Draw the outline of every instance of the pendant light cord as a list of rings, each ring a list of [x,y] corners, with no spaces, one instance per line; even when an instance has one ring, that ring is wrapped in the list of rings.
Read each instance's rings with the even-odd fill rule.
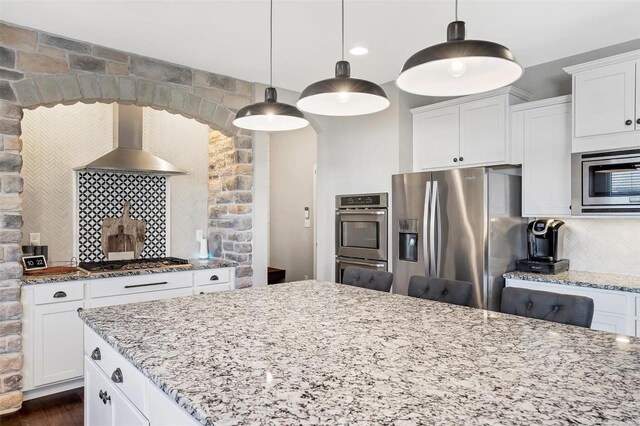
[[[455,21],[458,21],[458,0],[455,0]]]
[[[344,14],[344,0],[342,0],[342,59],[344,62],[345,42],[345,33]]]
[[[270,84],[269,82],[270,87],[273,87],[273,0],[270,0],[270,60],[269,58],[270,64]]]

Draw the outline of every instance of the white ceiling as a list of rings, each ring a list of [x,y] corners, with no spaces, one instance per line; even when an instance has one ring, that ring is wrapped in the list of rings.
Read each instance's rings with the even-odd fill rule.
[[[0,0],[0,19],[70,37],[252,81],[268,83],[268,0],[126,1]],[[508,46],[523,66],[530,66],[634,39],[640,38],[640,0],[509,0],[460,0],[459,19],[467,21],[467,38],[488,39]],[[352,75],[381,83],[393,80],[408,57],[420,49],[445,40],[447,24],[453,20],[454,0],[428,1],[382,1],[346,0],[346,48],[364,44],[371,52],[362,58],[346,55],[352,66]],[[340,2],[336,0],[274,0],[274,83],[278,86],[298,91],[314,81],[332,76],[335,62],[340,59]]]

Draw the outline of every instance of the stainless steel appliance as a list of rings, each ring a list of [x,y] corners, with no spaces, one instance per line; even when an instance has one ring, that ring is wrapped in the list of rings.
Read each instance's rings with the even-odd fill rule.
[[[518,269],[527,272],[535,272],[551,274],[568,270],[570,262],[566,259],[562,259],[563,251],[564,233],[565,229],[563,221],[554,219],[539,219],[529,223],[527,230],[527,249],[528,255],[526,259],[520,259],[518,262]]]
[[[342,282],[342,275],[345,268],[350,266],[387,271],[388,249],[388,193],[375,193],[373,194],[363,194],[341,195],[336,196],[336,282]]]
[[[640,149],[633,150],[592,153],[572,154],[572,215],[609,214],[617,214],[636,215],[640,214]]]
[[[81,262],[78,267],[88,273],[94,273],[120,271],[127,271],[173,267],[190,266],[189,261],[185,259],[170,257],[166,257],[162,258],[135,259],[129,260],[104,261],[92,262]]]
[[[501,291],[504,286],[503,273],[516,269],[516,261],[525,255],[525,245],[524,238],[526,222],[521,216],[521,178],[511,169],[469,168],[435,172],[412,173],[393,176],[392,209],[392,229],[394,293],[407,294],[409,278],[414,275],[429,276],[468,281],[474,285],[473,305],[498,311]]]

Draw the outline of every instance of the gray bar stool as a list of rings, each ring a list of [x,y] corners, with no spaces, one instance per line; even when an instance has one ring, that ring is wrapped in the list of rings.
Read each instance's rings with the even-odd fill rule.
[[[570,295],[512,287],[507,287],[502,290],[501,303],[501,312],[530,318],[534,318],[583,327],[590,328],[592,322],[594,310],[594,304],[592,299],[587,297]]]
[[[408,295],[414,297],[464,306],[470,306],[472,298],[473,285],[469,282],[463,281],[450,280],[432,277],[411,276],[409,283]]]
[[[389,272],[353,267],[348,267],[344,269],[343,278],[343,284],[386,292],[389,292],[391,288],[393,280],[393,274]]]

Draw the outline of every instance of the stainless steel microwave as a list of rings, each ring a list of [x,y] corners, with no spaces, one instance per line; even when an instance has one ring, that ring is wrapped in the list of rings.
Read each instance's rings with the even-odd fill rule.
[[[572,215],[578,215],[640,215],[640,149],[633,150],[572,154]]]

